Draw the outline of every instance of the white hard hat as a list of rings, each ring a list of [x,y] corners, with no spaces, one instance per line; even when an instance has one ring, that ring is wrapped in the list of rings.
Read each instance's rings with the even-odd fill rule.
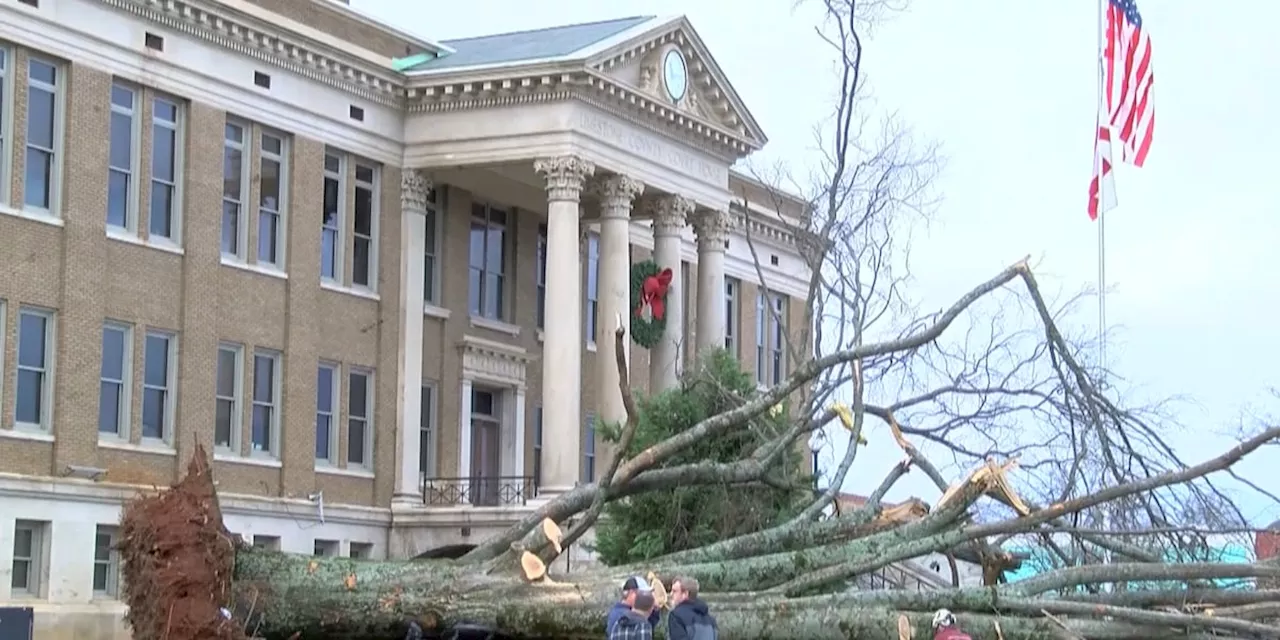
[[[945,626],[954,626],[955,622],[954,615],[947,609],[943,608],[936,611],[932,620],[932,627],[935,629]]]

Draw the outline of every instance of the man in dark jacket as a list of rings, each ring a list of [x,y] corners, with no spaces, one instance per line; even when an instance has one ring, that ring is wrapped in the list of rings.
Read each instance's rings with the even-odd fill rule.
[[[718,632],[716,620],[709,612],[707,604],[698,598],[699,584],[695,578],[681,576],[673,580],[670,594],[673,607],[668,615],[667,640],[716,640]]]
[[[620,601],[615,603],[608,613],[606,621],[606,636],[612,632],[614,626],[623,616],[632,611],[636,596],[640,593],[649,593],[652,597],[652,587],[640,577],[633,576],[627,578],[622,587],[622,597]],[[648,614],[648,620],[651,628],[660,621],[660,613],[655,609]]]
[[[652,591],[639,591],[634,595],[632,608],[623,614],[613,626],[607,637],[608,640],[653,640],[653,624],[649,619],[651,614],[655,613],[654,604],[654,597]]]

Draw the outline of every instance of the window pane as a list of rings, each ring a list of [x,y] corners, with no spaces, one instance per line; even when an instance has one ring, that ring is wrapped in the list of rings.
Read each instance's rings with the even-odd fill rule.
[[[111,167],[127,170],[131,170],[132,146],[133,139],[132,132],[132,117],[127,114],[113,112],[110,117],[110,140],[109,151]]]
[[[173,186],[164,183],[153,181],[151,190],[149,231],[151,235],[167,238],[172,238],[172,199]]]
[[[348,462],[359,464],[365,462],[365,425],[364,421],[357,419],[349,419],[348,446]]]
[[[109,173],[107,223],[112,226],[123,228],[127,226],[130,201],[130,174],[113,169]]]
[[[487,235],[487,244],[485,254],[485,266],[489,271],[500,274],[504,272],[505,263],[503,250],[505,233],[501,228],[496,228],[491,226],[488,230]]]
[[[258,244],[258,259],[260,263],[276,264],[278,258],[277,253],[279,229],[279,215],[264,210],[259,217]]]
[[[166,393],[163,389],[144,388],[142,426],[143,430],[142,435],[149,438],[164,438]]]
[[[332,423],[332,417],[327,415],[318,415],[316,425],[316,451],[315,455],[317,459],[326,460],[330,458],[331,445],[330,442]]]
[[[472,315],[481,315],[481,291],[483,275],[481,271],[475,268],[471,268],[469,272],[469,310]]]
[[[469,263],[472,268],[483,269],[485,265],[484,253],[486,244],[485,239],[487,227],[482,223],[472,221],[470,232]]]
[[[177,105],[166,100],[156,99],[153,104],[153,116],[158,120],[169,123],[176,123],[177,115]]]
[[[174,129],[163,125],[157,125],[153,127],[152,148],[152,170],[153,178],[167,182],[172,182],[175,175],[175,159],[176,133]]]
[[[17,376],[16,421],[35,425],[41,423],[43,404],[43,386],[44,376],[43,372],[20,369]]]
[[[219,350],[218,358],[217,375],[217,395],[227,397],[231,397],[235,395],[235,376],[236,354],[233,350]]]
[[[338,235],[336,230],[325,228],[322,232],[321,260],[322,276],[329,278],[337,278],[337,266],[336,262],[337,254],[337,241]]]
[[[28,96],[28,136],[27,143],[44,149],[52,149],[54,136],[55,96],[52,92],[38,88],[30,88]]]
[[[49,153],[37,149],[27,148],[24,191],[24,203],[30,206],[42,208],[49,208],[51,202],[50,197],[50,188],[52,159]]]
[[[357,165],[356,170],[356,177],[357,181],[368,183],[373,183],[374,170],[370,167],[361,165]]]
[[[436,241],[436,216],[434,212],[428,211],[425,220],[425,247],[428,254],[435,255],[437,246]]]
[[[252,435],[252,441],[253,449],[257,451],[268,451],[270,448],[270,429],[272,412],[271,407],[259,405],[253,406]]]
[[[103,331],[102,344],[102,361],[100,373],[101,377],[113,380],[123,380],[123,365],[125,345],[125,336],[123,330],[107,326]]]
[[[119,383],[106,381],[101,381],[100,386],[99,415],[99,433],[119,433],[119,422],[121,399],[121,387]]]
[[[237,148],[224,148],[224,196],[237,202],[241,200],[243,171],[243,151]]]
[[[111,104],[128,109],[133,109],[134,92],[128,88],[118,85],[113,85],[111,92]]]
[[[234,254],[239,254],[239,217],[240,209],[239,205],[234,202],[223,202],[223,210],[222,238],[221,245],[223,253]]]
[[[324,207],[322,221],[323,225],[335,227],[338,225],[338,213],[340,206],[340,192],[339,188],[340,184],[339,180],[331,177],[326,177],[324,184]]]
[[[370,284],[370,241],[362,238],[356,238],[353,244],[354,255],[353,256],[353,267],[352,280],[354,284],[366,286]]]
[[[280,163],[273,160],[265,159],[261,161],[260,177],[260,205],[264,208],[278,212],[281,189],[281,170]]]
[[[366,188],[357,187],[355,191],[355,212],[354,229],[357,234],[368,236],[372,236],[372,211],[373,205],[372,192]]]
[[[358,374],[354,374],[350,376],[349,393],[349,411],[352,416],[367,417],[367,406],[368,380],[366,376]]]
[[[254,371],[254,386],[253,399],[258,402],[271,402],[274,397],[274,383],[275,363],[273,358],[265,356],[255,356]]]
[[[502,309],[503,281],[502,277],[491,272],[486,278],[485,287],[484,316],[496,319],[502,317]]]
[[[169,337],[150,335],[145,338],[145,369],[144,380],[146,385],[161,387],[168,387],[169,372],[168,367],[170,344]]]
[[[47,318],[38,314],[25,313],[20,315],[18,361],[20,366],[44,369],[46,361],[47,329]]]
[[[321,412],[332,412],[333,408],[333,390],[334,370],[329,367],[322,367],[318,369],[317,384],[317,410]]]
[[[231,442],[232,424],[232,402],[229,400],[217,400],[216,405],[215,430],[215,445],[225,446],[229,446]]]

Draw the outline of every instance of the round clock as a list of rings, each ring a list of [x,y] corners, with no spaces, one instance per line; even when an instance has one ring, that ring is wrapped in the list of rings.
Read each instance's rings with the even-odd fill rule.
[[[685,59],[678,49],[671,49],[665,55],[663,61],[663,74],[664,84],[669,97],[674,102],[678,102],[684,98],[687,90],[687,75]]]

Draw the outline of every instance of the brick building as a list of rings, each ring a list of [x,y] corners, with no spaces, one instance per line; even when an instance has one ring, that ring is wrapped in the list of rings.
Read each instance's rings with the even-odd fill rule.
[[[405,558],[437,547],[477,541],[578,482],[591,481],[609,456],[593,425],[620,417],[610,319],[629,313],[630,263],[649,258],[677,269],[664,339],[651,350],[630,346],[631,378],[639,388],[668,388],[701,348],[726,345],[769,387],[795,366],[783,336],[803,334],[807,272],[792,235],[804,209],[729,168],[766,139],[687,20],[644,17],[447,42],[428,41],[329,0],[6,0],[0,6],[0,602],[35,606],[41,637],[111,637],[121,633],[116,559],[110,549],[121,504],[140,488],[171,483],[200,443],[211,452],[228,527],[257,544],[294,552]]]

